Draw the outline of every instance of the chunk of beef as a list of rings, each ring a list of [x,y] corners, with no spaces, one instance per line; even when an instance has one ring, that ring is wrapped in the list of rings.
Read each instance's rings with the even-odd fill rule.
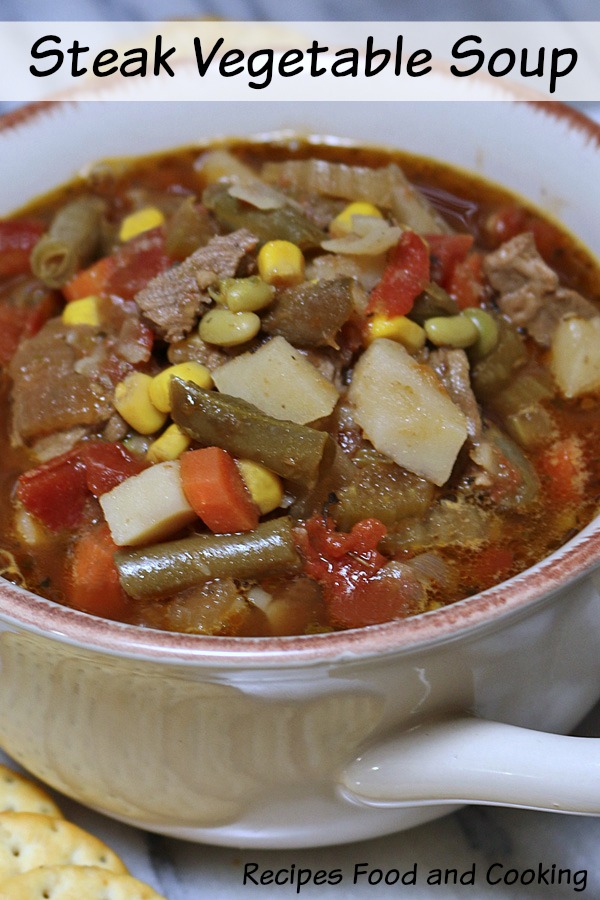
[[[151,322],[158,334],[169,342],[181,340],[191,331],[203,305],[211,300],[205,290],[220,278],[234,277],[241,261],[247,253],[256,247],[258,239],[246,229],[240,229],[225,236],[218,236],[196,251],[182,263],[155,277],[135,297],[139,310]]]
[[[466,416],[468,433],[472,443],[477,443],[481,437],[482,429],[482,423],[479,408],[471,386],[470,379],[469,361],[464,350],[460,349],[440,348],[430,353],[429,364],[439,376],[450,397]]]
[[[66,327],[60,319],[52,319],[33,337],[22,342],[11,362],[9,373],[13,381],[12,394],[12,441],[15,446],[23,445],[55,432],[68,431],[79,426],[96,426],[108,420],[113,411],[110,382],[103,370],[108,345],[112,340],[105,335],[95,333],[88,327]]]
[[[486,255],[483,264],[484,271],[491,285],[499,294],[498,303],[501,310],[511,322],[518,326],[526,326],[534,319],[544,303],[546,295],[558,289],[559,280],[556,274],[544,261],[537,250],[532,233],[522,233],[501,245],[495,252]]]
[[[525,328],[537,343],[545,347],[550,347],[553,334],[559,322],[568,315],[575,315],[589,319],[598,313],[596,307],[577,292],[560,287],[558,276],[544,261],[537,250],[532,233],[523,233],[501,245],[499,249],[484,258],[484,271],[491,285],[498,293],[498,304],[501,311],[513,324]]]
[[[560,321],[567,316],[576,316],[586,319],[590,319],[598,315],[597,307],[574,290],[559,288],[546,298],[544,304],[532,321],[528,324],[527,329],[529,333],[540,346],[550,347],[553,335]]]

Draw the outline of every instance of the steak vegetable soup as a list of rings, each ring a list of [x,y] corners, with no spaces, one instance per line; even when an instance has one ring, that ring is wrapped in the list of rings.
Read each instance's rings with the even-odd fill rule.
[[[240,636],[302,634],[367,626],[430,611],[502,581],[551,553],[595,515],[600,490],[600,276],[592,260],[569,235],[500,189],[436,163],[386,152],[296,141],[285,144],[230,142],[146,158],[97,163],[81,178],[0,224],[0,339],[1,391],[0,564],[2,576],[52,600],[110,619],[171,631]]]

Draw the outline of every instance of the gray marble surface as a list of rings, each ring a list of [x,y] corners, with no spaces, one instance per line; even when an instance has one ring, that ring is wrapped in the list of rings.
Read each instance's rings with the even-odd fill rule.
[[[498,808],[469,806],[438,820],[412,830],[369,841],[319,849],[263,851],[225,848],[198,845],[147,833],[113,821],[61,796],[56,797],[67,818],[104,840],[121,855],[132,874],[151,885],[169,900],[230,900],[234,898],[284,898],[298,896],[295,886],[259,886],[243,883],[245,865],[258,864],[258,871],[283,869],[342,870],[343,881],[334,886],[307,885],[300,890],[300,897],[338,899],[404,896],[419,900],[448,900],[474,898],[553,900],[580,895],[591,898],[600,898],[600,818],[573,816]],[[416,866],[416,885],[370,885],[363,880],[353,884],[355,865],[367,864],[369,872],[399,870],[403,875]],[[486,883],[491,866],[490,882],[510,871],[543,870],[542,883],[525,886]],[[427,885],[427,876],[433,869],[455,869],[467,884]],[[600,703],[576,729],[579,735],[600,737]],[[571,871],[571,884],[551,884],[553,866]],[[0,753],[1,760],[13,765],[9,759]]]

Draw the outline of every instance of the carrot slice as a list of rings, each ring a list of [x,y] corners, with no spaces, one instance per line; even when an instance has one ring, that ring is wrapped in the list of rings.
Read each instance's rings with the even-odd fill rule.
[[[72,559],[69,598],[71,605],[75,608],[91,614],[119,620],[127,619],[130,612],[130,601],[120,585],[118,573],[114,561],[114,554],[117,548],[113,542],[107,525],[103,525],[84,534],[75,545]]]
[[[213,533],[232,533],[250,531],[257,527],[259,519],[259,511],[251,496],[231,455],[221,448],[210,447],[185,452],[180,459],[180,467],[183,491],[190,505]]]
[[[105,294],[108,281],[114,270],[116,264],[114,256],[105,256],[87,268],[80,271],[61,288],[67,301],[71,301],[92,295]]]

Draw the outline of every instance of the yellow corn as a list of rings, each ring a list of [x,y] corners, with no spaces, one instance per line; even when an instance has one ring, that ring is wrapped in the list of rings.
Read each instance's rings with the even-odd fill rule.
[[[170,412],[171,407],[170,396],[170,382],[172,377],[177,377],[186,381],[190,381],[199,386],[206,389],[211,389],[213,385],[210,371],[200,363],[193,361],[187,361],[169,367],[152,378],[149,388],[150,400],[157,409],[165,413]]]
[[[165,223],[164,217],[161,211],[154,207],[145,207],[126,216],[123,220],[120,227],[119,236],[120,240],[125,242],[147,230],[157,227]]]
[[[172,424],[154,441],[151,444],[146,454],[147,460],[153,464],[178,459],[181,454],[188,449],[191,443],[191,438],[176,424]]]
[[[408,349],[417,350],[424,346],[426,339],[425,329],[405,316],[398,316],[388,317],[381,314],[376,314],[368,322],[366,338],[367,345],[379,338],[386,338],[402,344]]]
[[[236,461],[238,468],[254,502],[258,507],[262,516],[278,508],[283,500],[283,488],[281,478],[263,465],[250,460],[242,459]]]
[[[368,216],[372,217],[383,218],[382,214],[378,208],[369,202],[363,201],[357,201],[351,203],[342,210],[330,223],[329,230],[333,237],[339,237],[353,232],[353,216]]]
[[[206,313],[200,321],[199,334],[202,340],[215,345],[224,347],[240,345],[254,338],[260,330],[261,320],[255,312],[232,312],[228,309],[218,308],[213,308]]]
[[[282,286],[289,286],[298,284],[304,280],[304,255],[298,246],[288,241],[282,240],[274,240],[266,242],[260,249],[257,260],[259,272],[264,281],[271,285]]]
[[[72,301],[66,305],[62,313],[62,320],[64,324],[69,326],[76,325],[87,325],[95,327],[99,326],[100,322],[98,303],[98,297],[92,295]]]
[[[129,425],[141,434],[151,434],[159,430],[165,423],[167,417],[165,413],[158,410],[151,401],[149,391],[152,380],[151,376],[138,372],[133,372],[116,386],[114,396],[114,405],[116,410]]]

